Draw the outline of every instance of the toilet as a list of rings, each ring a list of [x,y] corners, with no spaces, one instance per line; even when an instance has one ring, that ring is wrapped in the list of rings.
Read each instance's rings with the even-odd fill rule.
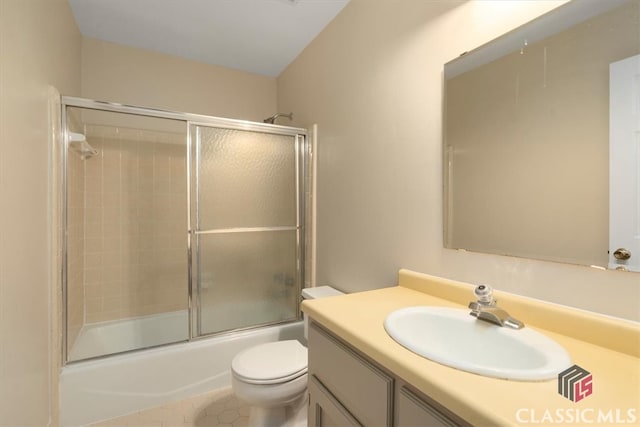
[[[281,427],[303,427],[307,425],[307,349],[298,340],[286,340],[261,344],[242,351],[236,355],[232,361],[232,387],[235,395],[250,405],[249,426],[254,427],[276,426]],[[302,299],[313,299],[341,295],[341,292],[329,286],[302,289]],[[308,318],[304,315],[305,339],[307,338]]]

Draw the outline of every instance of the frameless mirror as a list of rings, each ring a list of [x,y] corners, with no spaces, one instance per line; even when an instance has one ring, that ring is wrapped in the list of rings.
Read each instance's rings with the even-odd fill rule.
[[[446,64],[444,68],[444,225],[444,243],[448,248],[635,271],[640,270],[640,83],[640,0],[582,0],[568,3],[505,35]]]

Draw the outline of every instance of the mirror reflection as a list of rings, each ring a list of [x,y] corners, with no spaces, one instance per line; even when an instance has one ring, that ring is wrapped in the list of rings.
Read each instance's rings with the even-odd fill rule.
[[[449,248],[635,271],[640,271],[640,233],[638,227],[640,196],[638,143],[640,132],[640,117],[637,112],[640,101],[640,0],[611,2],[571,2],[492,42],[445,64],[444,180],[445,184],[444,246]]]

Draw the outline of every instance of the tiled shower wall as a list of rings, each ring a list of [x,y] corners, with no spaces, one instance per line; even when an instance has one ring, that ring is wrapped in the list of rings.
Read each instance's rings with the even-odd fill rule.
[[[67,339],[71,347],[84,323],[84,291],[83,286],[84,268],[84,161],[76,152],[70,151],[68,155],[68,214],[67,237],[67,259],[68,263],[67,278]]]
[[[184,135],[176,135],[169,138],[164,134],[148,131],[133,131],[95,126],[87,129],[87,138],[100,154],[85,161],[84,197],[85,201],[84,236],[84,265],[85,323],[90,323],[187,309],[187,259],[186,244],[187,228],[186,153]]]

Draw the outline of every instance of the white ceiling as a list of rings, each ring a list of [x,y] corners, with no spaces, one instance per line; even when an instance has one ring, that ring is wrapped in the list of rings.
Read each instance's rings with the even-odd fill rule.
[[[178,56],[189,59],[274,77],[280,74],[344,7],[350,0],[69,0],[77,23],[83,36]]]

